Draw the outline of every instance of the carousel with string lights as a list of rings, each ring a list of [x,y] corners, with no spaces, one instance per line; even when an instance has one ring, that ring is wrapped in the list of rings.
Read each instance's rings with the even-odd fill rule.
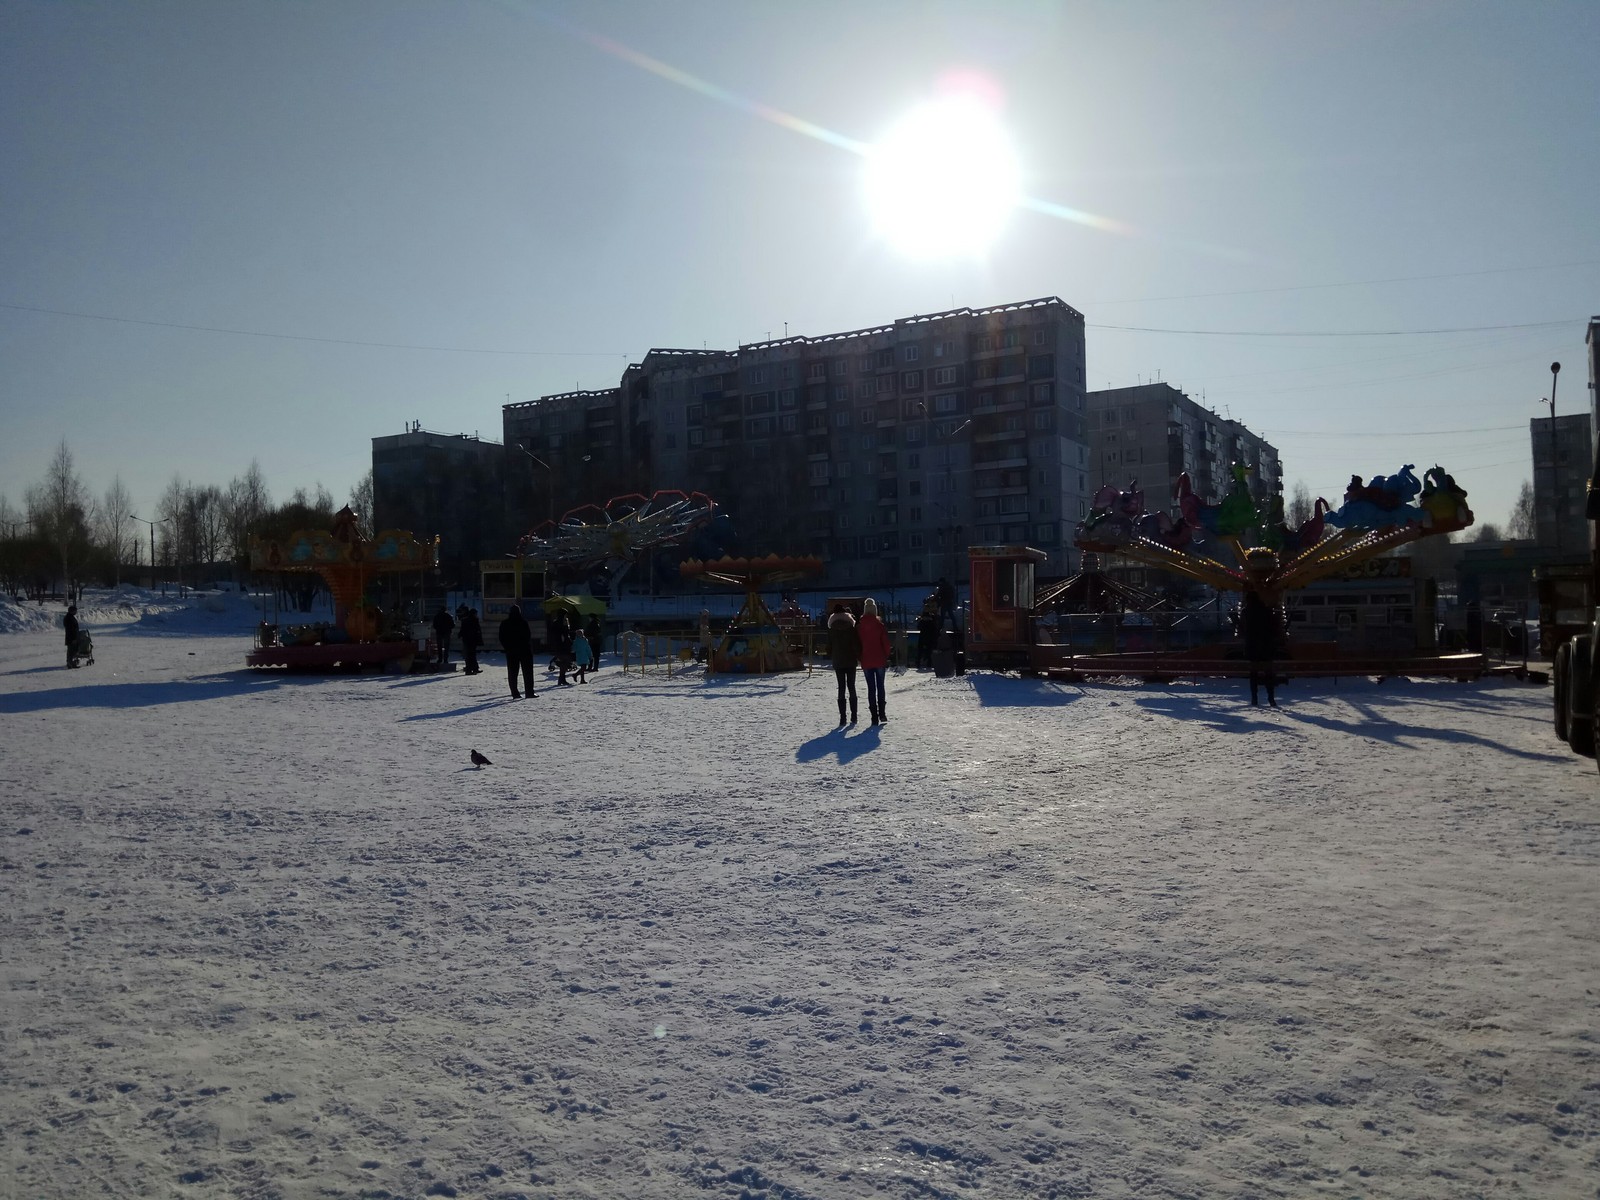
[[[821,573],[824,561],[814,556],[781,556],[773,554],[762,557],[724,557],[712,560],[687,559],[679,568],[681,576],[744,590],[745,602],[707,659],[711,672],[761,674],[804,669],[806,654],[805,639],[783,609],[775,615],[761,597],[762,590],[771,590]]]
[[[1248,469],[1235,463],[1229,492],[1219,503],[1205,503],[1195,493],[1187,473],[1178,478],[1173,495],[1179,515],[1146,511],[1144,494],[1134,480],[1125,491],[1109,485],[1095,495],[1091,512],[1076,528],[1074,543],[1083,552],[1124,558],[1223,591],[1257,594],[1272,610],[1280,610],[1286,593],[1326,579],[1346,578],[1372,560],[1422,538],[1452,533],[1474,523],[1465,492],[1442,466],[1432,467],[1418,480],[1411,463],[1389,476],[1352,477],[1338,509],[1319,498],[1308,518],[1292,529],[1283,519],[1281,498],[1263,506],[1250,494]],[[1439,655],[1434,667],[1452,674],[1466,666]],[[1410,665],[1425,670],[1429,664],[1418,659]]]

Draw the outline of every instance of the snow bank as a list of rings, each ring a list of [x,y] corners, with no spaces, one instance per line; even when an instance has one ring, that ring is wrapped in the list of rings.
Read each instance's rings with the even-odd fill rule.
[[[57,615],[53,610],[30,604],[18,604],[9,599],[0,598],[0,633],[33,633],[46,630],[59,623]]]

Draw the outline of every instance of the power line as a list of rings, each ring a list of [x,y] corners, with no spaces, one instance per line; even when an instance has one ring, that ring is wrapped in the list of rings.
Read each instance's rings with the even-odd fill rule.
[[[1099,330],[1143,332],[1184,335],[1248,337],[1375,337],[1470,333],[1517,329],[1541,328],[1584,323],[1585,317],[1572,319],[1542,322],[1428,329],[1396,330],[1296,331],[1255,331],[1164,328],[1085,323],[1085,327]]]
[[[148,320],[45,308],[4,302],[0,302],[0,308],[109,322],[274,339],[368,347],[455,353],[524,356],[628,358],[624,352],[584,352],[471,348],[395,343],[388,343],[206,326]]]

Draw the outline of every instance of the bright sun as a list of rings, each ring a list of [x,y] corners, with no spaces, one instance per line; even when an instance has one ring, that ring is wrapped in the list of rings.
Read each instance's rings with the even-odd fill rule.
[[[1020,196],[1019,169],[1009,140],[992,107],[975,95],[955,95],[922,105],[903,118],[867,153],[866,190],[873,219],[879,233],[902,253],[919,258],[977,256],[989,248]]]

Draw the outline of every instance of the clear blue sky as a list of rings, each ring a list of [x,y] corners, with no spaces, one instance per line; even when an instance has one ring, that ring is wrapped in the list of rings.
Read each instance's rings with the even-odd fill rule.
[[[142,515],[172,475],[221,486],[257,458],[276,497],[321,480],[341,499],[370,462],[370,438],[406,425],[498,437],[500,404],[576,387],[606,387],[650,346],[725,346],[789,332],[823,334],[950,307],[1058,295],[1087,314],[1089,387],[1130,384],[1158,375],[1264,433],[1282,450],[1286,476],[1336,500],[1348,478],[1443,462],[1469,490],[1480,520],[1503,522],[1530,467],[1527,426],[1561,359],[1560,413],[1587,406],[1582,328],[1600,300],[1600,3],[1424,3],[422,3],[405,1],[20,3],[0,2],[0,303],[0,349],[0,491],[16,504],[64,436],[97,494],[120,472]],[[1000,95],[1029,196],[1125,224],[1118,232],[1025,209],[1008,218],[984,259],[913,261],[877,237],[863,199],[861,157],[752,105],[870,144],[955,68],[982,74]],[[1417,337],[1249,337],[1118,331],[1107,325],[1264,333],[1514,326],[1561,323]],[[957,143],[926,167],[926,188],[944,188],[975,155]],[[342,344],[355,342],[510,351],[469,353]],[[338,341],[249,336],[171,327],[201,326]]]

